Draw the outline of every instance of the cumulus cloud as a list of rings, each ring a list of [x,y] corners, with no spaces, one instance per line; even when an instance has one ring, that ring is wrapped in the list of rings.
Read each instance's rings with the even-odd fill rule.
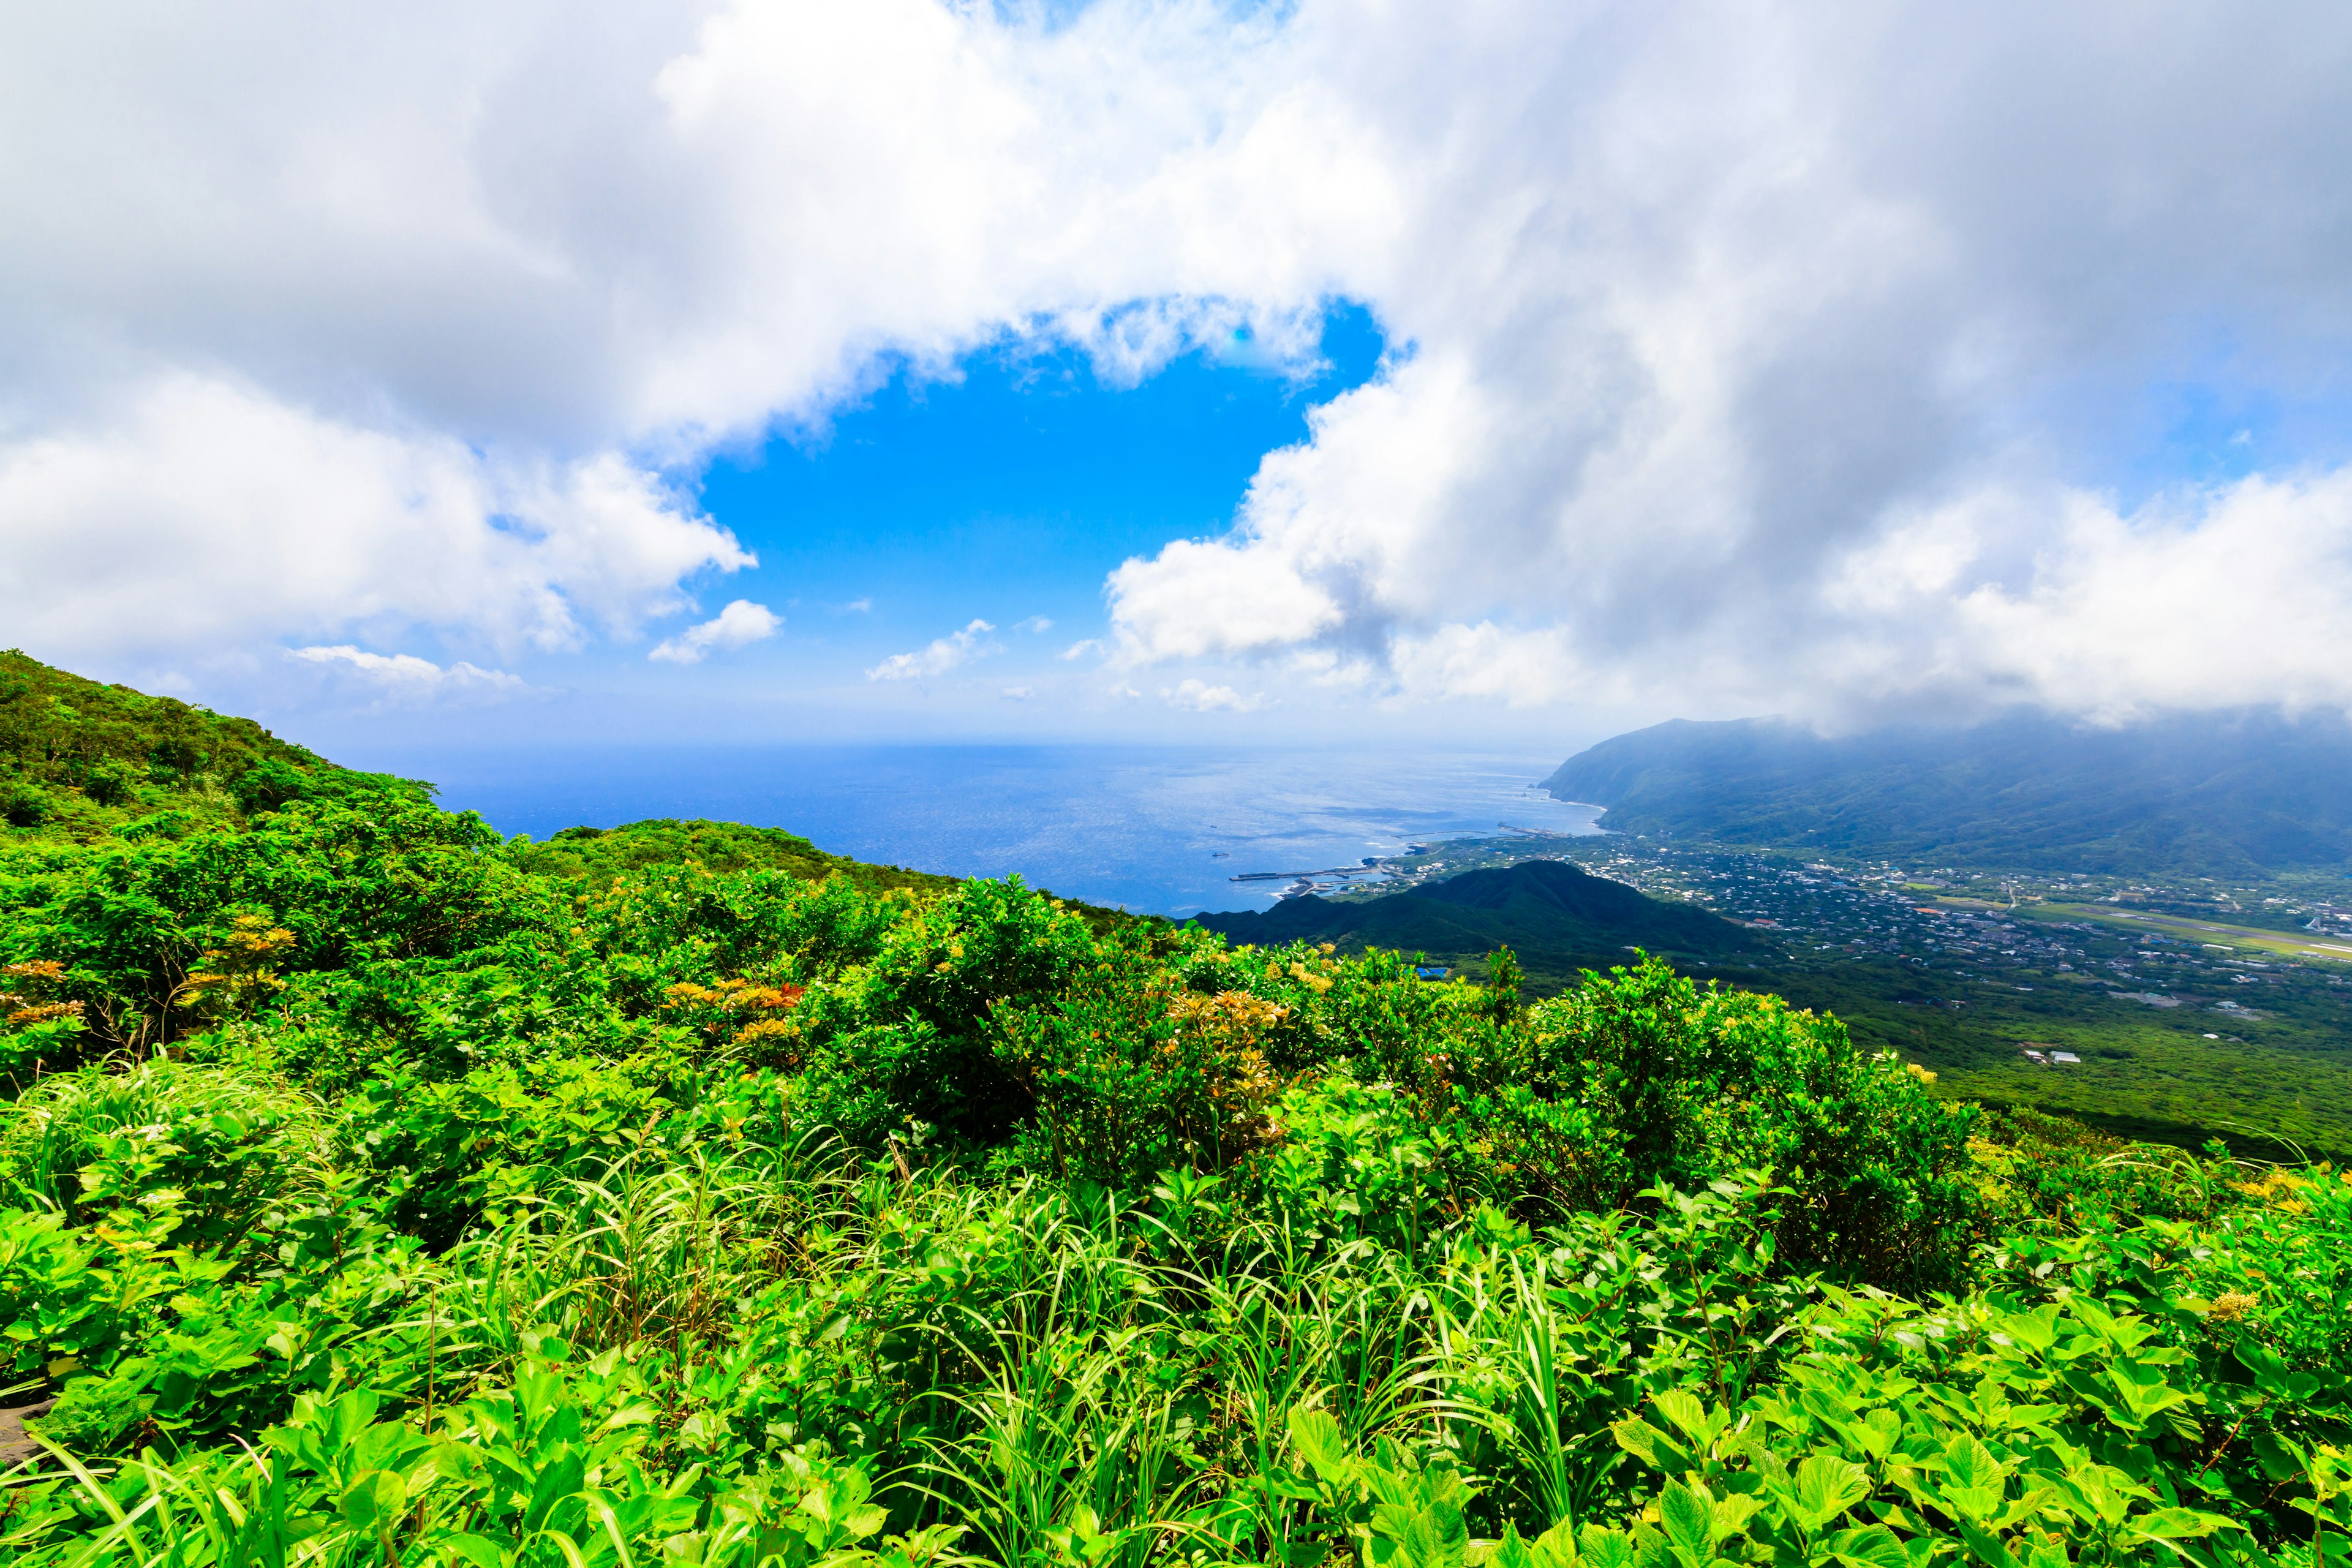
[[[562,463],[541,458],[487,456],[447,436],[411,429],[390,431],[321,416],[221,381],[173,374],[144,384],[80,424],[0,445],[0,589],[14,639],[59,656],[218,647],[269,637],[418,626],[467,631],[505,646],[573,648],[595,632],[620,634],[679,606],[678,581],[698,571],[751,565],[751,554],[652,475],[611,454]]]
[[[1226,685],[1213,685],[1199,679],[1188,677],[1172,689],[1162,689],[1161,696],[1170,706],[1196,712],[1227,711],[1248,712],[1265,705],[1265,700],[1260,695],[1245,696]]]
[[[483,668],[463,661],[445,667],[413,655],[381,655],[347,645],[305,647],[288,650],[290,658],[311,664],[344,667],[375,692],[385,705],[417,706],[447,697],[495,697],[516,694],[530,689],[520,678],[504,671]]]
[[[1034,635],[1040,635],[1053,628],[1055,623],[1050,618],[1041,616],[1032,616],[1015,624],[1014,629]]]
[[[2129,720],[2150,709],[2347,704],[2345,617],[2352,603],[2352,471],[2274,479],[2253,478],[2162,499],[2126,513],[2104,496],[2066,493],[2053,518],[2033,507],[2043,537],[2027,571],[2006,571],[1984,558],[2011,542],[2018,499],[2000,492],[1972,495],[1861,547],[1829,582],[1818,657],[1827,676],[1864,689],[1947,696],[1983,684],[2106,720]]]
[[[1470,18],[1389,13],[1369,38],[1339,44],[1346,7],[1307,5],[1293,35],[1338,91],[1412,147],[1398,181],[1406,237],[1358,273],[1402,352],[1371,382],[1314,411],[1309,439],[1264,461],[1229,534],[1179,542],[1120,566],[1108,582],[1118,655],[1128,662],[1298,659],[1395,694],[1864,714],[2029,700],[2084,711],[2234,700],[2352,702],[2352,606],[2339,469],[2120,500],[2102,468],[2149,383],[2215,377],[2215,395],[2316,395],[2352,325],[2352,286],[2307,262],[2352,237],[2352,199],[2326,169],[2352,130],[2352,112],[2326,83],[2352,53],[2345,17],[2309,12],[2252,31],[2185,9],[2151,33],[2121,10],[2094,5],[2049,28],[2021,12],[1759,7],[1697,13],[1483,7]],[[1423,118],[1386,70],[1419,54],[1444,121]],[[2226,321],[2227,363],[2199,348]]]
[[[945,674],[977,658],[1003,651],[1002,646],[983,639],[996,628],[984,619],[975,618],[960,631],[937,639],[919,650],[894,655],[865,672],[869,680],[905,680]]]
[[[1301,220],[1376,241],[1393,215],[1377,152],[1338,132],[1318,90],[1278,89],[1261,25],[1239,37],[1206,10],[1113,7],[1057,30],[931,1],[479,6],[427,1],[399,17],[232,5],[203,19],[162,9],[126,33],[63,7],[26,21],[0,62],[0,202],[13,217],[0,252],[0,529],[25,642],[63,655],[420,624],[559,647],[676,608],[684,579],[751,560],[653,478],[778,425],[813,425],[900,363],[935,369],[1009,333],[1081,342],[1123,381],[1241,326],[1306,354],[1332,276],[1326,253],[1282,239]]]
[[[751,554],[664,482],[729,442],[823,420],[900,364],[926,374],[1009,336],[1080,344],[1116,384],[1242,332],[1267,365],[1307,363],[1328,300],[1363,301],[1395,346],[1374,380],[1313,411],[1307,440],[1265,459],[1229,531],[1148,552],[1110,576],[1111,652],[1128,664],[1266,661],[1370,692],[1536,703],[1691,695],[1722,708],[2042,700],[2088,711],[2250,694],[2352,702],[2341,452],[2316,437],[2279,457],[2257,416],[2223,483],[2148,486],[2132,458],[2164,437],[2146,388],[2200,386],[2231,410],[2322,406],[2352,331],[2349,11],[2312,4],[2240,13],[2185,5],[1647,7],[1505,0],[1464,10],[1332,0],[1260,8],[1103,0],[1061,24],[932,0],[420,5],[399,10],[162,9],[126,31],[88,6],[39,10],[0,54],[0,593],[16,641],[59,652],[194,649],[283,637],[384,642],[412,626],[560,648],[677,612],[693,578],[750,565]],[[2122,585],[2189,619],[2180,641],[2134,636]],[[921,673],[929,649],[884,661],[876,679]]]
[[[783,622],[764,605],[740,599],[729,603],[716,617],[692,626],[656,646],[647,655],[650,660],[689,665],[700,662],[713,651],[731,651],[772,636]]]

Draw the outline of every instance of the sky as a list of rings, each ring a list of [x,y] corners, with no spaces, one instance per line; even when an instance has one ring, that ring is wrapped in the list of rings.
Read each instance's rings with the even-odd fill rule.
[[[1789,713],[1833,728],[2038,706],[2097,722],[2246,703],[2352,709],[2352,11],[2329,5],[1527,3],[995,5],[901,0],[327,6],[16,7],[0,33],[0,641],[71,668],[250,714],[311,743],[708,739],[1581,742],[1664,718]]]

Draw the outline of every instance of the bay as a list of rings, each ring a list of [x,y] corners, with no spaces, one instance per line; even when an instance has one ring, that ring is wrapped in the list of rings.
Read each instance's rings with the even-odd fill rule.
[[[1129,910],[1173,915],[1269,907],[1285,883],[1234,880],[1235,873],[1323,871],[1399,852],[1409,844],[1499,832],[1503,826],[1589,833],[1597,809],[1553,801],[1534,786],[1558,764],[1551,756],[1380,749],[1287,751],[1160,747],[959,745],[455,751],[373,757],[365,764],[435,781],[447,807],[476,810],[503,831],[543,837],[574,824],[607,827],[650,817],[702,817],[784,827],[841,855],[957,876],[1022,876],[1030,885]]]

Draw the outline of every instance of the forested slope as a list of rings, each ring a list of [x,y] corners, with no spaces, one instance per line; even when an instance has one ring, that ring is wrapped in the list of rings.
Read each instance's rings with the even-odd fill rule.
[[[1621,963],[1629,950],[1638,948],[1671,955],[1712,957],[1771,950],[1770,941],[1695,906],[1658,900],[1563,861],[1532,860],[1507,868],[1474,871],[1380,898],[1335,901],[1311,896],[1285,900],[1268,910],[1198,915],[1193,922],[1240,943],[1333,942],[1351,952],[1373,947],[1459,957],[1511,946],[1529,967],[1554,973]]]
[[[2114,874],[2237,877],[2289,868],[2352,868],[2352,722],[2340,713],[2246,712],[2172,717],[2113,730],[2039,715],[2017,715],[1969,729],[1897,728],[1833,739],[1775,719],[1706,723],[1678,721],[1613,738],[1569,759],[1542,786],[1557,797],[1608,806],[1601,824],[1614,830],[1847,855],[1985,866],[2050,867]]]
[[[168,813],[167,826],[236,824],[299,798],[355,798],[386,793],[414,800],[429,796],[427,785],[339,768],[252,722],[118,685],[102,685],[8,650],[0,652],[0,840],[89,840],[136,820]]]
[[[1393,953],[1251,945],[1151,921],[1097,921],[1013,883],[904,884],[682,824],[541,847],[394,789],[1,848],[0,1334],[30,1436],[0,1425],[0,1550],[11,1564],[941,1565],[1631,1568],[2341,1563],[2352,1540],[2352,1189],[2328,1169],[2262,1167],[2126,1147],[2070,1125],[1938,1101],[1917,1069],[1857,1047],[1836,1022],[1638,961],[1534,1005],[1506,985],[1425,984]]]

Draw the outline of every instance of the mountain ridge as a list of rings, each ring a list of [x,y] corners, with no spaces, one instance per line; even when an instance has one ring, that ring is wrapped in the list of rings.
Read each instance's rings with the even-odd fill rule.
[[[2272,709],[2168,717],[2124,729],[2101,729],[2039,714],[2018,714],[1969,728],[1896,727],[1832,739],[1781,719],[1668,722],[1609,739],[1570,758],[1540,785],[1556,797],[1607,807],[1599,825],[1618,831],[1865,857],[1960,860],[1978,865],[2053,865],[2126,875],[2250,876],[2293,868],[2352,869],[2352,722],[2336,713],[2291,717]]]

